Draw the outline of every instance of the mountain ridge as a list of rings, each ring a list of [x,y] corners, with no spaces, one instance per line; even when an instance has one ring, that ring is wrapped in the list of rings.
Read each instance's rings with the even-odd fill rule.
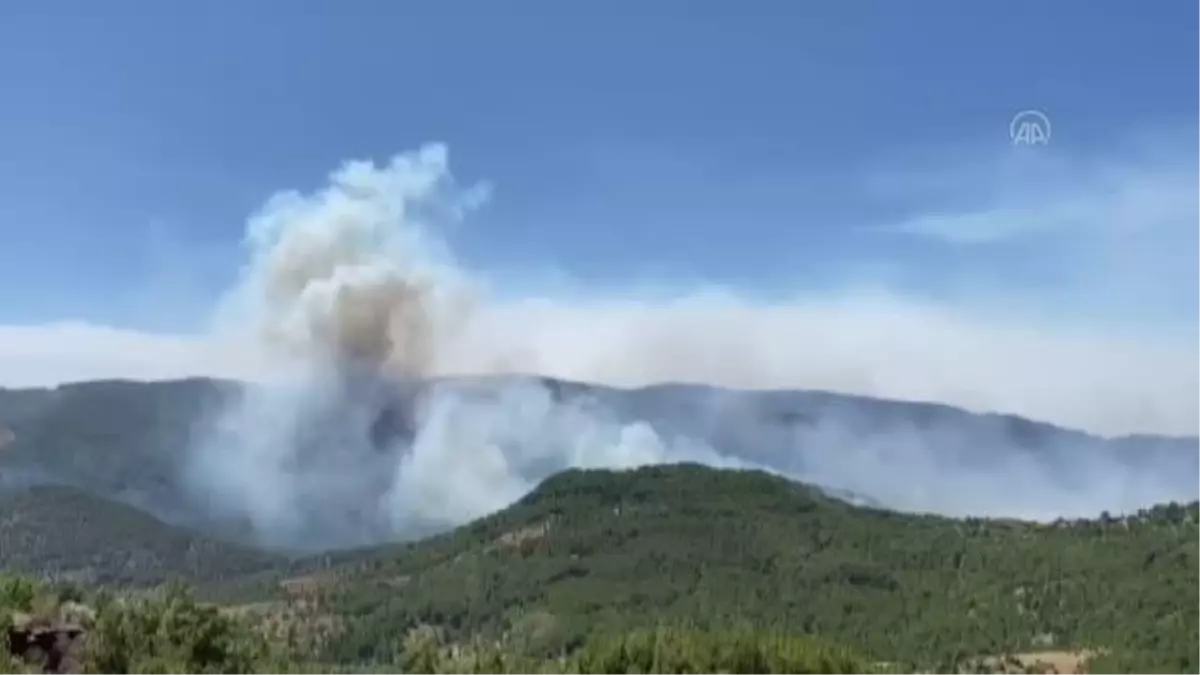
[[[685,391],[747,395],[798,395],[835,400],[881,404],[912,409],[925,409],[1018,422],[1108,440],[1200,440],[1200,434],[1175,434],[1144,431],[1132,431],[1108,434],[1069,425],[1041,420],[1028,415],[987,409],[973,409],[932,399],[913,399],[794,387],[745,388],[710,384],[699,381],[667,381],[638,385],[626,385],[598,383],[575,379],[531,374],[439,375],[421,380],[418,386],[464,383],[502,384],[515,381],[534,381],[553,389],[595,390],[628,393],[667,391]],[[196,386],[227,391],[267,386],[253,381],[205,376],[150,379],[108,378],[68,381],[52,385],[7,387],[0,385],[0,425],[9,417],[5,411],[13,401],[5,397],[48,397],[64,390],[90,389],[96,387],[137,385],[152,386]]]
[[[1200,438],[1159,436],[1103,437],[1010,415],[980,414],[943,404],[900,401],[805,390],[733,390],[676,382],[624,389],[537,376],[468,376],[425,381],[380,403],[382,413],[397,402],[409,406],[385,431],[404,446],[413,442],[411,418],[421,399],[446,390],[466,401],[490,401],[509,389],[537,390],[539,405],[565,406],[607,425],[646,425],[666,444],[683,438],[714,449],[737,465],[772,470],[851,501],[913,512],[935,512],[953,515],[997,515],[987,509],[1012,509],[1009,484],[1016,480],[1027,484],[1021,504],[1047,501],[1037,515],[1046,519],[1127,512],[1159,502],[1192,500],[1200,489],[1191,479],[1200,469]],[[214,535],[246,541],[244,525],[214,522],[186,491],[186,461],[204,427],[230,402],[254,387],[227,379],[188,378],[158,381],[102,380],[31,389],[0,389],[0,427],[12,432],[0,454],[0,490],[36,484],[69,485],[104,498],[130,503],[169,523],[186,525]],[[532,468],[531,484],[571,465],[560,462]],[[1145,490],[1136,500],[1109,504],[1105,499],[1123,498],[1123,484]],[[1054,512],[1055,505],[1071,507],[1069,512]],[[957,509],[937,508],[941,500]]]

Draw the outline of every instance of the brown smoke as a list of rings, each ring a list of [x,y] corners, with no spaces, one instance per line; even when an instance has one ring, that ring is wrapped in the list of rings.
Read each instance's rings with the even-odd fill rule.
[[[275,197],[251,220],[249,238],[253,256],[231,300],[241,308],[262,342],[306,363],[341,369],[349,365],[407,376],[429,375],[440,343],[450,340],[466,313],[467,287],[453,274],[454,266],[440,256],[428,234],[430,216],[454,217],[470,204],[455,187],[447,168],[445,147],[431,144],[414,153],[399,155],[382,167],[360,162],[346,164],[330,176],[330,187],[309,196],[289,192]]]

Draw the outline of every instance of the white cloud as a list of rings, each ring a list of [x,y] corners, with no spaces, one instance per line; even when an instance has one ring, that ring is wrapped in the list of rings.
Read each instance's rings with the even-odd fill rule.
[[[0,387],[42,387],[76,381],[119,378],[139,380],[173,379],[201,375],[221,377],[258,377],[263,374],[254,365],[256,361],[247,349],[224,345],[217,340],[195,336],[162,334],[90,324],[81,320],[35,325],[0,325]]]
[[[1200,363],[1195,345],[1185,341],[1132,339],[991,320],[883,294],[866,293],[774,304],[748,302],[733,295],[705,294],[670,301],[533,299],[488,306],[440,353],[434,371],[440,374],[530,372],[616,385],[638,385],[664,381],[701,382],[740,388],[812,388],[901,399],[934,400],[978,410],[998,410],[1104,433],[1143,431],[1195,434],[1200,406]],[[204,337],[164,335],[69,323],[38,326],[0,328],[0,386],[26,386],[95,378],[159,379],[203,374],[254,379],[271,373],[264,354]]]
[[[868,187],[876,196],[916,198],[923,205],[919,212],[897,222],[885,224],[882,229],[958,243],[985,244],[1016,238],[1048,234],[1065,235],[1082,240],[1106,240],[1115,236],[1176,236],[1197,226],[1199,172],[1194,143],[1175,146],[1170,154],[1159,151],[1123,159],[1077,157],[1059,153],[1051,148],[1018,148],[941,167],[908,167],[903,171],[881,172],[873,177]]]

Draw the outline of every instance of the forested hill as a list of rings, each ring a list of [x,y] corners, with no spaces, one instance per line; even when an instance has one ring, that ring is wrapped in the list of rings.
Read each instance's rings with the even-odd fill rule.
[[[679,465],[628,471],[568,471],[552,477],[508,509],[434,538],[289,562],[170,528],[142,514],[64,489],[38,489],[0,502],[0,539],[6,567],[112,584],[186,576],[200,582],[205,597],[238,606],[238,615],[262,620],[304,661],[359,663],[395,657],[396,641],[417,627],[433,625],[450,641],[497,638],[508,652],[545,657],[640,627],[672,625],[717,631],[746,626],[762,633],[812,634],[881,662],[905,664],[904,672],[1013,652],[1105,653],[1093,673],[1190,673],[1200,658],[1200,504],[1168,504],[1125,518],[1042,525],[1010,520],[950,519],[852,506],[813,488],[764,473]],[[121,577],[140,570],[143,579]]]
[[[987,654],[1059,651],[1098,655],[1093,667],[1194,672],[1198,666],[1197,504],[1161,506],[1123,519],[1050,524],[908,515],[857,507],[824,496],[820,491],[759,472],[723,471],[686,465],[623,472],[571,471],[555,476],[510,509],[426,542],[320,558],[307,573],[278,586],[274,597],[305,625],[337,626],[325,635],[320,658],[349,663],[389,658],[393,636],[422,625],[435,625],[451,642],[482,636],[501,639],[515,651],[545,655],[568,652],[602,634],[645,626],[686,624],[700,629],[748,626],[758,630],[817,635],[876,659],[915,668],[947,668]]]
[[[130,506],[98,498],[69,487],[46,486],[0,495],[0,571],[25,573],[51,579],[92,585],[147,586],[173,579],[208,581],[234,577],[282,564],[282,557],[215,539],[162,522]]]

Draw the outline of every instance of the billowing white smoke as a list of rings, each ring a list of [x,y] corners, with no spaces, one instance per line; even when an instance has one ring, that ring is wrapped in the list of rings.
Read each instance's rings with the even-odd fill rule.
[[[449,176],[445,146],[430,145],[413,154],[396,156],[385,168],[362,162],[348,163],[331,176],[331,186],[309,197],[292,191],[276,195],[250,220],[247,237],[252,259],[224,308],[231,318],[254,328],[265,345],[278,348],[302,367],[339,369],[350,363],[371,370],[386,368],[399,374],[420,376],[428,371],[440,343],[449,339],[468,297],[465,280],[458,277],[450,261],[439,254],[431,227],[440,219],[453,217],[471,204]]]
[[[444,146],[430,145],[415,153],[398,155],[385,167],[351,162],[332,174],[330,187],[312,195],[285,193],[272,198],[249,223],[250,263],[219,315],[223,331],[239,331],[257,341],[265,357],[273,359],[280,375],[249,389],[218,418],[191,454],[188,479],[208,510],[232,518],[248,518],[258,537],[272,544],[329,546],[361,544],[457,523],[510,504],[548,474],[569,467],[627,467],[692,459],[720,465],[739,464],[685,440],[665,442],[647,424],[623,424],[579,403],[561,403],[533,379],[513,379],[498,390],[449,382],[417,392],[418,384],[436,371],[442,353],[451,353],[471,322],[471,304],[479,291],[439,247],[434,227],[471,207],[479,189],[459,190],[448,171]]]
[[[987,465],[968,472],[951,451],[978,439],[957,434],[953,423],[934,429],[879,428],[833,408],[805,432],[769,439],[754,430],[726,445],[661,422],[646,411],[617,411],[600,397],[565,400],[534,377],[442,380],[428,387],[427,377],[456,373],[556,370],[553,352],[587,346],[548,344],[547,334],[573,341],[589,338],[608,347],[593,359],[611,373],[655,372],[671,359],[691,359],[691,370],[720,369],[723,354],[734,350],[738,359],[756,358],[763,373],[784,372],[787,355],[777,350],[745,356],[738,345],[679,338],[680,322],[642,334],[620,324],[588,324],[588,335],[540,331],[538,342],[522,343],[521,307],[498,313],[482,285],[454,263],[437,230],[479,205],[480,188],[459,186],[448,171],[446,148],[434,144],[379,165],[350,162],[331,175],[329,187],[312,194],[284,193],[270,200],[248,225],[249,263],[217,316],[223,339],[251,341],[273,376],[251,386],[200,434],[189,456],[188,487],[209,513],[249,522],[264,543],[313,548],[371,543],[458,524],[511,503],[549,474],[567,467],[626,467],[688,460],[721,466],[759,467],[868,494],[896,507],[984,515],[1093,515],[1103,509],[1124,510],[1162,499],[1195,497],[1194,466],[1149,466],[1134,473],[1111,458],[1081,458],[1079,467],[1051,467],[1010,447],[1000,433]],[[853,347],[852,332],[839,332],[837,340]],[[692,411],[700,429],[706,412]],[[697,330],[710,322],[697,313]]]

